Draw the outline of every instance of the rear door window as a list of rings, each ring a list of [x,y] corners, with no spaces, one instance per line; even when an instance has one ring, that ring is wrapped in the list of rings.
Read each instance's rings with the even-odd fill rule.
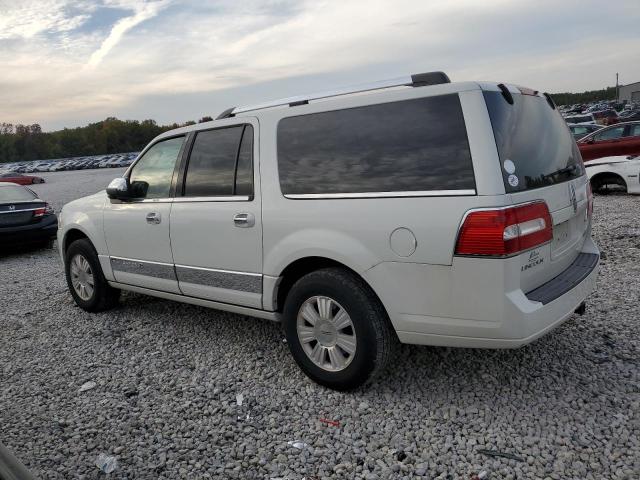
[[[251,195],[253,191],[253,168],[252,164],[253,132],[251,125],[241,125],[197,132],[188,162],[184,185],[184,196],[193,197],[225,196],[240,195]]]
[[[617,139],[621,138],[623,135],[625,127],[623,126],[616,127],[605,129],[601,132],[596,133],[594,136],[594,141],[603,141]]]
[[[284,195],[310,195],[370,194],[392,192],[464,191],[475,194],[475,182],[465,125],[458,94],[451,94],[284,118],[279,123],[277,133],[278,162],[281,188]]]
[[[635,124],[637,125],[631,125],[630,128],[630,132],[629,136],[634,137],[640,136],[640,124]]]

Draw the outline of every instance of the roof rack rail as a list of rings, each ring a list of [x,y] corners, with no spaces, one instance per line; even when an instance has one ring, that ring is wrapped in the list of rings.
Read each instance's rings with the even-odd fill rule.
[[[309,103],[309,101],[351,94],[402,86],[418,87],[448,83],[450,83],[450,78],[443,72],[437,71],[415,74],[408,76],[385,80],[339,89],[307,95],[303,95],[281,99],[254,105],[230,108],[221,113],[216,119],[228,118],[240,113],[287,105],[292,106],[304,105]]]

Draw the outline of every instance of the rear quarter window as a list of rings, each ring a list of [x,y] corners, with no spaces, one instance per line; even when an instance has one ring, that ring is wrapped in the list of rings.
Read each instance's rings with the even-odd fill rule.
[[[465,126],[458,94],[451,94],[284,118],[279,122],[277,136],[278,162],[281,190],[286,195],[358,194],[390,192],[424,192],[448,190],[466,190],[475,193],[475,181]]]

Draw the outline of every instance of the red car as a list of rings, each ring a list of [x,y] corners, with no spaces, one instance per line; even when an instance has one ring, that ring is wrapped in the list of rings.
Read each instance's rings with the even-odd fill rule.
[[[596,159],[609,156],[630,155],[635,155],[640,154],[640,121],[620,123],[603,128],[580,139],[577,143],[583,159],[585,161]]]
[[[9,182],[24,185],[36,184],[46,182],[43,178],[35,176],[25,175],[19,173],[13,172],[6,173],[0,174],[0,182]]]

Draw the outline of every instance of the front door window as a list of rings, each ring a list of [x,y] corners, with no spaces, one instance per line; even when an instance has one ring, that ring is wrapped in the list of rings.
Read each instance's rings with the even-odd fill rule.
[[[135,194],[135,197],[143,199],[150,199],[165,198],[170,196],[170,190],[176,162],[184,140],[183,136],[158,142],[151,147],[133,167],[129,177],[129,181]]]

